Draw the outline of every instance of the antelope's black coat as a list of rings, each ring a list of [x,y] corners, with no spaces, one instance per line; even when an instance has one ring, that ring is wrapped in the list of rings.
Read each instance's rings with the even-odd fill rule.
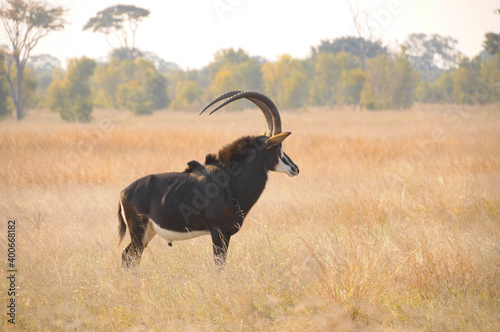
[[[122,215],[125,214],[132,240],[123,254],[124,267],[138,261],[147,244],[144,240],[150,220],[163,229],[181,233],[201,231],[211,232],[216,263],[224,263],[230,237],[236,233],[242,225],[245,217],[263,192],[268,178],[268,172],[277,164],[281,144],[266,148],[267,136],[245,136],[222,148],[217,155],[207,155],[204,165],[196,161],[190,161],[184,172],[176,172],[148,175],[133,182],[121,192],[118,216],[120,222],[119,231],[122,240],[125,234],[126,228]]]

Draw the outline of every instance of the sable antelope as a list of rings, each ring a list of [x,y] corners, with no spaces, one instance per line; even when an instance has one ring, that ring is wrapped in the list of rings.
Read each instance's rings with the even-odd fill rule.
[[[242,137],[221,149],[217,154],[208,154],[203,165],[196,161],[190,161],[184,172],[175,172],[149,175],[137,180],[124,189],[121,193],[118,210],[120,244],[123,239],[128,225],[131,241],[122,254],[122,263],[125,268],[139,263],[142,253],[155,234],[161,235],[171,247],[173,241],[190,239],[202,235],[211,235],[215,261],[218,266],[224,264],[230,239],[241,227],[245,217],[263,192],[270,171],[282,172],[291,177],[298,175],[299,169],[283,151],[281,142],[292,133],[282,131],[279,112],[273,102],[265,95],[252,91],[230,91],[218,97],[203,109],[201,113],[220,101],[227,100],[212,111],[211,114],[232,102],[244,97],[257,105],[264,115],[268,125],[269,135]]]

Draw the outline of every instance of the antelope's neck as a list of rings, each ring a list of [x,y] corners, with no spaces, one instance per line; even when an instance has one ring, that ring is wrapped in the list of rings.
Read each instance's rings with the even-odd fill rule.
[[[265,187],[268,177],[268,171],[266,171],[263,165],[253,163],[251,164],[247,164],[242,167],[240,174],[232,178],[234,192],[233,196],[240,209],[241,209],[246,215],[260,197]]]

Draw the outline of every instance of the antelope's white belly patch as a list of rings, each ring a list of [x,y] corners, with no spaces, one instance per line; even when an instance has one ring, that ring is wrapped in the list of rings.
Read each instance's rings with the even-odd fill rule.
[[[204,235],[208,235],[211,233],[208,231],[193,231],[179,232],[166,229],[161,227],[157,224],[150,218],[149,219],[154,230],[159,236],[166,240],[170,243],[174,241],[179,241],[191,239],[200,236]]]

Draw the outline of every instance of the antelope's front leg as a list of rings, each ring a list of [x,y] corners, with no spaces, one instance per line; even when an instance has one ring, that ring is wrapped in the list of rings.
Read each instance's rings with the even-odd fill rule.
[[[213,245],[214,258],[216,266],[222,266],[225,264],[229,242],[231,235],[227,234],[224,230],[218,227],[211,227],[210,229]]]

